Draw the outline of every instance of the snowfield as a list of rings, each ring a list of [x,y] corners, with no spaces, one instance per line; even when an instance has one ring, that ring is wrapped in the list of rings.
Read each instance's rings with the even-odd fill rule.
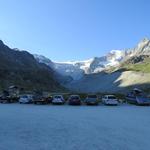
[[[114,107],[108,106],[73,106],[63,105],[65,106],[36,105],[4,104],[0,104],[0,150],[146,150],[150,149],[150,107],[146,107],[129,105],[123,105]]]

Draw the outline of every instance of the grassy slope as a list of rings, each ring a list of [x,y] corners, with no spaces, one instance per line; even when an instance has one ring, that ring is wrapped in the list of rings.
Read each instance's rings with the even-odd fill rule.
[[[129,70],[135,71],[139,71],[147,73],[150,73],[150,63],[146,62],[143,63],[137,64],[132,65],[134,64],[132,64],[127,66],[126,68]]]
[[[146,73],[150,73],[150,58],[146,58],[143,62],[137,63],[136,64],[128,63],[127,62],[122,64],[121,67],[121,69],[130,71],[141,72]],[[145,92],[150,93],[150,88],[145,88]],[[113,67],[112,71],[114,69]]]
[[[150,58],[146,58],[143,62],[137,63],[136,64],[128,63],[126,62],[121,65],[121,69],[122,68],[126,70],[135,71],[139,72],[150,73]]]

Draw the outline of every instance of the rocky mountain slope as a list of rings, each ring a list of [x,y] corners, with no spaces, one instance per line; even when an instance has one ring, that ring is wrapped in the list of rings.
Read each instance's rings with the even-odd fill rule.
[[[56,81],[55,76],[55,71],[46,65],[38,62],[31,54],[25,51],[20,51],[16,49],[12,49],[7,46],[1,41],[0,42],[0,89],[4,89],[12,85],[18,85],[18,86],[23,88],[26,90],[46,90],[50,91],[63,90],[64,88]]]

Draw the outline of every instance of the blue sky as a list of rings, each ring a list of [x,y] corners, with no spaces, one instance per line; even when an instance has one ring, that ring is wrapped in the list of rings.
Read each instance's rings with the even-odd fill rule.
[[[55,61],[82,60],[90,58],[96,56],[101,56],[107,53],[112,49],[121,49],[134,47],[139,41],[145,37],[150,37],[150,10],[149,8],[150,4],[150,0],[139,0],[135,1],[129,0],[0,0],[0,38],[8,45],[13,48],[17,48],[27,50],[32,53],[35,53],[44,55]]]

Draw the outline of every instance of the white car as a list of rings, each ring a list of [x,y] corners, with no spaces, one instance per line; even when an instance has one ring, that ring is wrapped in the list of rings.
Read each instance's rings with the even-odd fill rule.
[[[32,103],[33,101],[33,95],[22,95],[21,97],[20,95],[19,103],[22,104],[22,103],[25,104]]]
[[[116,97],[113,95],[106,95],[102,97],[102,102],[106,105],[118,105],[118,101]]]
[[[65,102],[65,101],[62,95],[57,95],[53,96],[53,98],[52,103],[55,104],[64,104]]]

